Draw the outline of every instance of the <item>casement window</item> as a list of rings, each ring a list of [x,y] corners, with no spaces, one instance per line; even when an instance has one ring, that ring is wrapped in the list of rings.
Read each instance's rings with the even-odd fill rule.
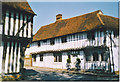
[[[93,53],[93,61],[99,61],[99,57],[97,53]]]
[[[36,55],[32,55],[33,61],[36,62]]]
[[[40,57],[40,61],[43,61],[43,54],[40,54],[39,57]]]
[[[40,42],[38,40],[38,47],[40,47]]]
[[[43,41],[42,45],[47,45],[47,40],[43,40],[42,43]]]
[[[107,58],[105,54],[103,53],[101,53],[101,61],[107,61]]]
[[[88,32],[87,34],[87,38],[90,40],[95,40],[95,36],[93,31],[93,33]]]
[[[54,53],[54,62],[62,62],[62,54],[60,53]]]
[[[43,40],[43,43],[46,43],[47,41],[48,40]]]
[[[61,38],[62,43],[66,43],[67,42],[67,38],[65,36]]]
[[[58,56],[54,56],[54,62],[62,62],[62,55]]]
[[[50,45],[54,45],[55,43],[55,39],[51,39],[50,41]]]

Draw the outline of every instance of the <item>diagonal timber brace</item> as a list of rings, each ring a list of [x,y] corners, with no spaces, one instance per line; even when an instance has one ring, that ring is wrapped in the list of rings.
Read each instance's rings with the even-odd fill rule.
[[[25,22],[21,28],[20,27],[17,33],[16,32],[16,36],[18,36],[21,30],[24,29],[25,25],[32,20],[32,17],[30,17],[26,23]]]

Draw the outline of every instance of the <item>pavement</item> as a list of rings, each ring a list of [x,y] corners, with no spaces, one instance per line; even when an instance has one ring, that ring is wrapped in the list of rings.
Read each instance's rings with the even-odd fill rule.
[[[118,81],[119,79],[118,75],[111,74],[105,73],[107,74],[103,73],[93,73],[89,72],[75,71],[68,71],[65,69],[57,69],[53,68],[39,67],[25,67],[24,76],[23,80],[36,81],[36,80],[39,81],[62,81],[60,80],[65,81],[94,81],[92,80],[97,81],[99,80],[100,82],[101,80],[104,81],[108,80],[111,81]]]

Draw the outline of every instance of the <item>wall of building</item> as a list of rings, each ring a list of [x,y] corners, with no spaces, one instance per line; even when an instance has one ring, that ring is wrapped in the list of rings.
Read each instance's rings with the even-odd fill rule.
[[[24,39],[32,38],[32,32],[33,24],[32,26],[33,20],[33,15],[22,13],[24,12],[17,11],[13,9],[14,10],[3,9],[2,16],[2,29],[0,33],[3,35],[2,40],[2,44],[0,41],[0,47],[1,51],[0,58],[1,58],[0,61],[1,61],[0,68],[0,73],[6,74],[11,73],[19,73],[21,68],[23,67],[24,58],[22,57],[24,57],[23,52],[23,46],[24,45],[28,42]],[[25,23],[25,28],[21,30],[17,37],[16,36],[17,33],[21,28]],[[26,23],[31,16],[32,20],[30,22]],[[26,42],[23,44],[23,39]]]
[[[50,39],[44,41],[34,42],[31,44],[30,45],[30,49],[29,47],[28,51],[26,49],[26,53],[27,52],[29,52],[28,54],[36,52],[37,53],[44,51],[57,51],[62,50],[75,49],[79,49],[84,48],[90,46],[95,46],[93,47],[102,46],[105,44],[104,41],[104,39],[106,39],[106,47],[107,45],[108,47],[112,44],[110,44],[110,39],[108,35],[109,35],[109,34],[105,37],[105,33],[102,31],[95,31],[94,34],[94,39],[90,39],[86,38],[90,36],[88,36],[86,36],[90,34],[88,33],[89,34],[85,33],[80,33],[66,36],[67,42],[62,43],[61,40],[62,37],[58,37],[53,40],[55,40],[55,44],[51,45],[50,44]],[[116,37],[115,38],[112,30],[112,39],[115,40],[115,43],[118,39],[119,38],[115,39]],[[38,42],[40,45],[41,46],[38,46]],[[111,31],[106,31],[109,32]],[[91,35],[92,36],[91,34],[90,37]]]
[[[20,61],[21,55],[20,54],[21,48],[21,44],[16,42],[17,43],[11,42],[2,42],[4,43],[2,47],[3,47],[3,51],[2,54],[4,54],[0,56],[3,56],[0,58],[2,58],[1,62],[2,60],[1,64],[2,62],[2,67],[1,65],[2,69],[2,72],[5,73],[16,73],[20,72]]]
[[[106,31],[93,31],[95,32],[93,33],[95,37],[93,38],[95,39],[92,39],[88,38],[89,32],[87,35],[87,32],[83,33],[81,33],[65,36],[67,37],[67,41],[64,43],[62,43],[61,38],[63,37],[58,37],[53,40],[55,40],[55,44],[51,45],[50,44],[50,39],[49,39],[45,41],[40,41],[39,40],[40,44],[38,47],[38,42],[33,42],[30,46],[30,48],[26,50],[26,53],[29,54],[39,53],[45,51],[45,52],[50,51],[48,52],[53,51],[67,50],[72,49],[83,49],[81,48],[85,49],[87,47],[91,47],[90,53],[89,54],[91,58],[91,61],[86,62],[85,58],[86,52],[85,55],[81,53],[82,54],[78,55],[80,59],[83,58],[83,60],[80,60],[84,62],[82,63],[81,64],[81,68],[84,69],[97,69],[94,67],[98,67],[98,69],[102,69],[102,68],[104,69],[105,67],[105,70],[109,70],[108,66],[109,62],[109,58],[105,63],[105,61],[101,61],[101,53],[106,51],[107,50],[102,50],[99,48],[100,46],[104,46],[105,45],[108,49],[109,47],[109,51],[108,51],[110,56],[111,64],[112,62],[112,58],[110,50],[111,44],[110,36],[109,33],[111,33],[111,37],[114,42],[113,44],[113,42],[112,41],[112,46],[114,46],[114,43],[115,43],[117,46],[117,47],[113,47],[112,48],[114,56],[113,58],[115,63],[115,71],[119,70],[118,69],[118,58],[117,60],[118,56],[118,34],[117,36],[114,35],[115,31],[108,30]],[[98,49],[96,52],[98,53],[99,57],[99,61],[93,61],[93,52],[91,51],[95,51],[95,50],[91,48],[94,47],[98,47]],[[52,66],[56,68],[58,67],[59,68],[66,68],[65,62],[64,64],[63,62],[62,65],[63,67],[60,66],[61,64],[62,63],[54,63],[54,64],[52,63]],[[72,60],[70,61],[72,61],[71,66],[73,68],[75,67],[74,62],[77,57],[74,57],[71,55]],[[67,54],[66,52],[66,56],[62,56],[64,62],[67,58]],[[54,60],[52,56],[47,56],[46,58],[47,60],[47,57],[52,59],[50,60],[53,62],[52,60]],[[105,32],[108,34],[106,35],[105,36]],[[44,65],[44,63],[40,64],[43,65]],[[60,65],[58,66],[56,65]]]
[[[31,18],[32,18],[34,17],[28,14],[24,14],[21,12],[16,11],[12,10],[3,10],[3,14],[2,12],[3,16],[3,19],[2,17],[3,21],[3,25],[2,34],[6,35],[10,35],[11,36],[16,35],[16,34],[18,31],[23,25],[25,23]],[[32,20],[26,24],[23,30],[20,31],[19,37],[26,37],[31,38],[32,36],[32,31],[33,27],[32,26],[33,20]]]
[[[44,67],[55,68],[66,69],[66,65],[67,61],[66,61],[68,58],[68,53],[66,52],[62,52],[61,56],[62,54],[62,62],[55,62],[54,59],[53,53],[49,53],[43,54],[43,61],[40,61],[40,57],[38,53],[38,55],[36,55],[36,60],[35,62],[33,58],[32,57],[33,64],[31,65],[35,66]],[[78,56],[69,55],[72,57],[70,57],[71,59],[71,68],[75,68],[76,60],[76,58],[80,58],[81,62],[82,60],[81,67],[83,70],[84,68],[84,62],[85,64],[84,60],[85,62],[84,56],[84,52],[82,51],[81,50]]]

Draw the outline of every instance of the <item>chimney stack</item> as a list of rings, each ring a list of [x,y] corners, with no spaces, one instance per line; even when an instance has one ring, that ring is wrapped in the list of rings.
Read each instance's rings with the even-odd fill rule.
[[[62,20],[62,14],[58,14],[57,16],[56,14],[56,21],[61,20]]]

